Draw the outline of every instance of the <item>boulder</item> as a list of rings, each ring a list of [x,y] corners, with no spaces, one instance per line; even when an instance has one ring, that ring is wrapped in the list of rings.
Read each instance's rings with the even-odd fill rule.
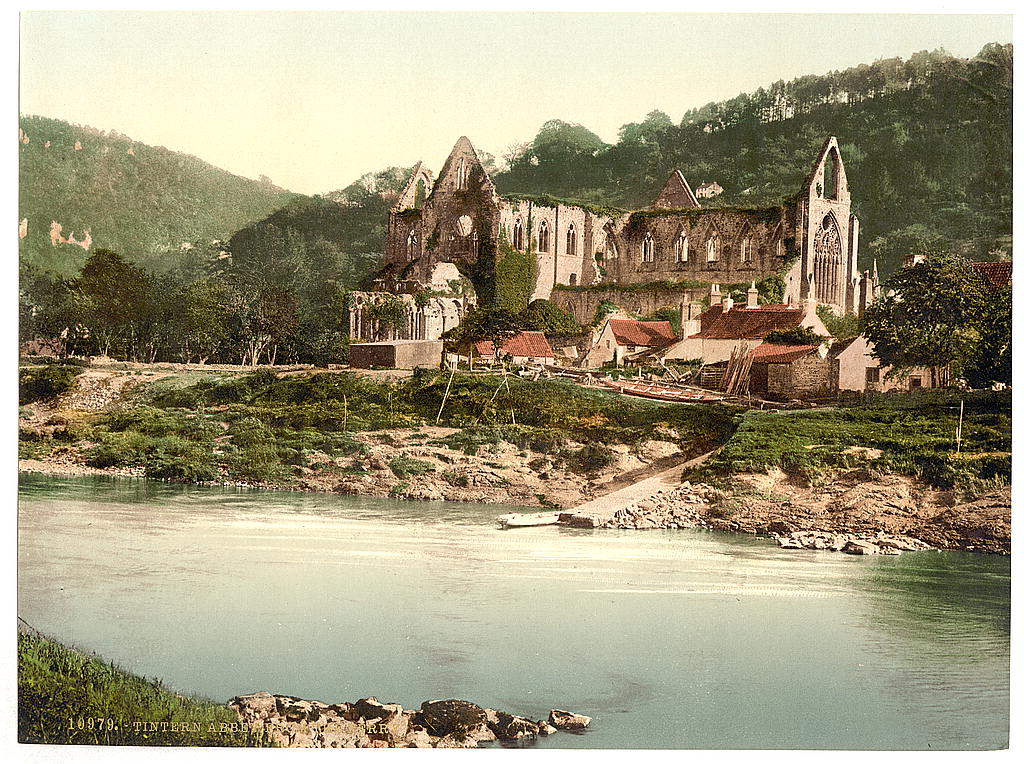
[[[592,721],[591,717],[562,710],[552,709],[549,714],[548,723],[560,730],[581,730],[586,728]]]
[[[843,547],[841,551],[848,554],[857,555],[867,555],[880,553],[879,547],[872,543],[862,540],[850,539]]]
[[[487,718],[483,708],[468,701],[453,699],[448,700],[430,701],[422,702],[420,711],[415,717],[414,723],[427,729],[432,736],[441,737],[452,735],[461,738],[471,735],[480,726],[486,724]]]
[[[529,736],[535,737],[538,733],[539,729],[537,724],[523,717],[513,715],[488,708],[486,714],[487,725],[498,740],[514,740]]]
[[[248,719],[260,719],[265,720],[277,714],[277,703],[275,698],[271,693],[263,691],[248,695],[237,696],[230,701],[228,705],[236,710],[239,714]]]

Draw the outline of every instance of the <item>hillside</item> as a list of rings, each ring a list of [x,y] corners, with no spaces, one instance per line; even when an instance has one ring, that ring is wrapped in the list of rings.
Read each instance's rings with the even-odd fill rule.
[[[862,268],[876,256],[884,274],[899,266],[903,252],[924,247],[946,247],[974,259],[992,259],[1010,251],[1012,192],[1012,46],[988,45],[970,60],[953,58],[943,51],[915,53],[909,60],[887,59],[838,72],[805,76],[687,112],[678,125],[661,111],[652,111],[644,121],[622,126],[617,144],[608,145],[586,128],[559,120],[546,122],[534,140],[509,157],[509,169],[494,178],[500,193],[543,193],[630,208],[649,205],[672,170],[681,169],[693,188],[703,182],[718,182],[726,191],[708,205],[739,204],[746,206],[776,203],[797,192],[825,137],[838,136],[845,161],[856,213],[861,219]]]
[[[19,221],[24,221],[20,250],[22,261],[66,277],[77,273],[92,250],[109,248],[148,268],[162,270],[167,254],[181,252],[183,246],[226,237],[250,222],[262,218],[298,196],[265,182],[256,182],[229,173],[192,156],[144,144],[114,132],[107,133],[46,117],[26,116],[20,117]]]

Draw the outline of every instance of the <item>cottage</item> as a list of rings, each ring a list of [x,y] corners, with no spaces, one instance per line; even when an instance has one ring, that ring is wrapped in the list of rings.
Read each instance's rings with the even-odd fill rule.
[[[825,345],[782,345],[764,343],[750,352],[751,363],[749,381],[749,389],[751,393],[777,398],[822,398],[830,396],[834,389],[831,370],[831,363]]]
[[[737,348],[758,346],[771,332],[806,328],[825,338],[830,338],[831,334],[817,315],[815,301],[809,300],[799,307],[774,304],[759,305],[757,288],[752,285],[748,292],[748,303],[736,305],[728,295],[718,304],[712,304],[699,316],[700,330],[667,347],[661,357],[666,360],[702,359],[706,365],[729,360]]]
[[[476,343],[474,348],[477,355],[482,358],[496,361],[503,358],[508,359],[514,364],[554,364],[554,353],[544,333],[539,331],[523,331],[501,343],[496,354],[494,343],[490,341],[484,341]]]
[[[698,186],[695,194],[697,198],[712,198],[720,194],[724,191],[724,188],[716,182],[713,181],[709,183],[703,183]]]
[[[938,370],[931,368],[912,369],[909,374],[899,379],[886,379],[887,368],[880,366],[879,360],[873,357],[873,346],[863,335],[838,342],[830,348],[829,356],[833,364],[833,371],[836,381],[838,391],[870,392],[883,392],[893,390],[910,390],[940,386]]]
[[[677,339],[669,321],[647,321],[619,318],[610,318],[598,333],[593,345],[581,364],[588,368],[598,368],[607,363],[613,363],[618,367],[626,356],[669,345]]]

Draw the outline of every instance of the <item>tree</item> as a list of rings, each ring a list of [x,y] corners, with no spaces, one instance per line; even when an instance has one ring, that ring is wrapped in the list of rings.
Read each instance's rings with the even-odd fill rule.
[[[976,352],[965,370],[964,376],[973,387],[984,387],[994,382],[1010,384],[1012,380],[1012,288],[1008,286],[992,290],[984,307],[979,326]]]
[[[519,317],[508,310],[497,308],[481,307],[473,311],[455,327],[444,334],[442,338],[448,341],[452,347],[459,347],[490,340],[498,348],[505,341],[521,332],[524,327]]]
[[[126,262],[115,252],[105,249],[97,249],[88,259],[77,282],[77,287],[89,301],[84,320],[95,338],[103,355],[109,355],[112,345],[119,340],[127,340],[132,353],[150,287],[150,281],[142,270]]]
[[[990,296],[980,276],[968,262],[956,255],[938,253],[915,265],[898,271],[889,278],[882,287],[883,296],[867,307],[864,318],[864,335],[874,346],[874,355],[896,375],[921,367],[938,367],[944,371],[946,379],[963,374],[969,365],[977,364],[978,353],[982,351],[980,340],[982,324],[986,314],[986,302]]]

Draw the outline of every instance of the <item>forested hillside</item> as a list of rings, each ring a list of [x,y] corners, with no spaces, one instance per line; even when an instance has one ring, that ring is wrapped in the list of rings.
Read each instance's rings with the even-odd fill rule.
[[[819,76],[811,75],[688,111],[677,125],[662,111],[652,111],[643,122],[623,125],[617,143],[609,146],[585,127],[555,119],[545,124],[531,143],[520,144],[505,154],[508,170],[494,177],[500,192],[544,193],[633,209],[651,204],[672,169],[681,169],[694,188],[702,182],[718,182],[726,191],[708,204],[772,204],[797,192],[826,136],[835,135],[840,141],[856,212],[862,221],[862,267],[877,255],[883,274],[896,268],[905,251],[927,247],[950,248],[973,259],[991,259],[1010,249],[1012,193],[1012,45],[989,44],[974,59],[956,59],[941,51],[916,53],[907,61],[895,58]]]
[[[44,117],[20,117],[19,219],[22,223],[21,261],[67,277],[80,271],[91,250],[109,248],[146,267],[161,271],[177,260],[183,248],[230,236],[234,231],[282,207],[296,195],[272,185],[268,180],[252,181],[221,170],[193,156],[143,144],[112,131],[108,133]]]

